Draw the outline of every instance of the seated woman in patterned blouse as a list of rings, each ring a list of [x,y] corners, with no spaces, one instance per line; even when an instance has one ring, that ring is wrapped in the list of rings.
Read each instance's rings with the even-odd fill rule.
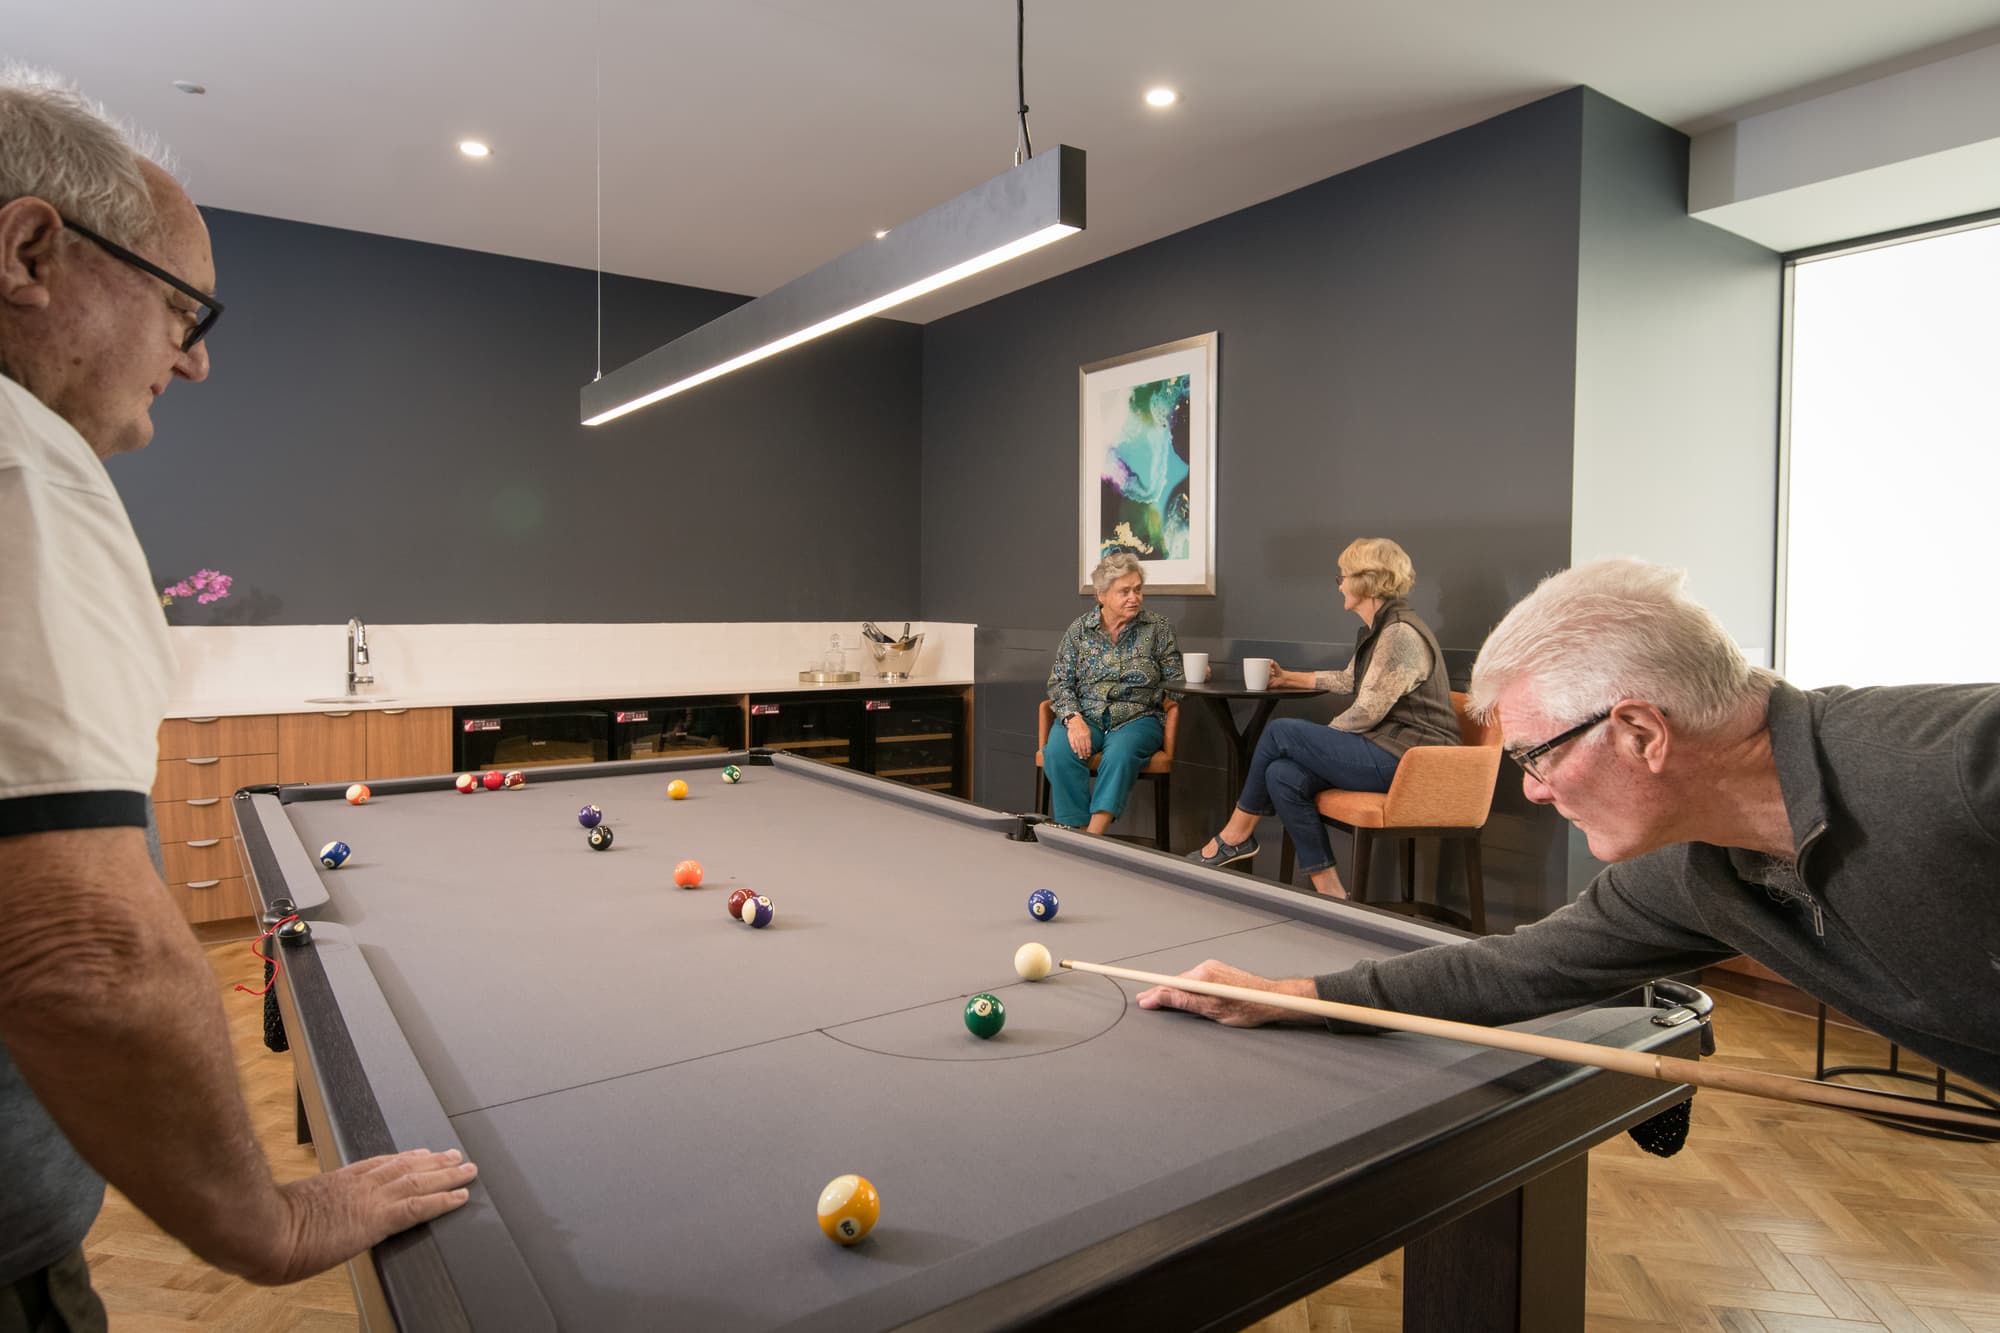
[[[1217,868],[1256,855],[1258,818],[1276,813],[1293,839],[1301,865],[1320,894],[1345,897],[1325,828],[1314,801],[1324,789],[1387,792],[1403,753],[1415,745],[1460,745],[1461,737],[1438,641],[1403,598],[1416,580],[1410,558],[1396,542],[1381,537],[1353,541],[1339,557],[1339,584],[1344,606],[1363,622],[1349,667],[1333,672],[1292,672],[1273,666],[1270,683],[1275,686],[1313,686],[1354,697],[1350,706],[1324,726],[1301,719],[1277,719],[1263,732],[1248,769],[1243,791],[1223,830],[1187,858]]]
[[[1051,789],[1053,822],[1102,834],[1120,814],[1136,776],[1164,741],[1164,684],[1184,676],[1174,630],[1164,617],[1142,609],[1144,572],[1136,556],[1121,551],[1104,557],[1092,572],[1092,582],[1098,605],[1071,624],[1061,640],[1046,689],[1055,719],[1042,753],[1044,772]],[[1088,761],[1093,753],[1101,753],[1094,791]]]

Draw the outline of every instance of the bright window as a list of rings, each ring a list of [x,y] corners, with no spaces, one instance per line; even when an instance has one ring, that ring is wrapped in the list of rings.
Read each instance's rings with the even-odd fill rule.
[[[1791,272],[1789,423],[1780,577],[1780,669],[1799,686],[1892,684],[1925,681],[2000,681],[2000,223],[1990,223],[1797,262]]]

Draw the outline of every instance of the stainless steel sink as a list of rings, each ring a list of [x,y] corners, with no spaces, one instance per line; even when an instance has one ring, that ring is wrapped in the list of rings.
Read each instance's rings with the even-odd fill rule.
[[[398,702],[396,697],[367,695],[369,696],[332,696],[305,698],[302,703],[316,705],[347,705],[351,707],[359,708]]]

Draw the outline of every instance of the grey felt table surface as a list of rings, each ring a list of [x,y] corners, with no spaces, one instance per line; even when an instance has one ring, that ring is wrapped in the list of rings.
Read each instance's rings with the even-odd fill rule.
[[[1261,891],[1206,892],[1200,885],[1243,882],[1135,853],[1098,861],[1079,835],[1020,844],[981,824],[874,799],[872,782],[833,781],[796,764],[748,768],[738,786],[697,769],[687,801],[668,800],[665,774],[536,780],[520,791],[406,793],[359,807],[316,799],[284,807],[307,849],[338,837],[354,850],[313,915],[350,933],[456,1134],[483,1172],[471,1213],[497,1208],[565,1328],[880,1326],[915,1317],[980,1284],[1009,1277],[1456,1093],[1490,1087],[1497,1102],[1519,1057],[1412,1037],[1338,1037],[1311,1026],[1240,1031],[1134,1005],[1137,986],[1068,971],[1031,985],[1012,973],[1016,946],[1033,939],[1066,956],[1174,973],[1213,955],[1269,976],[1317,972],[1443,938],[1423,927]],[[850,1170],[873,1179],[885,1201],[878,1231],[852,1250],[827,1243],[812,1219],[819,1187]],[[1008,1023],[990,1042],[967,1033],[959,1011],[980,990],[1004,999]],[[772,898],[776,921],[756,931],[725,916],[724,897],[740,884]],[[617,834],[611,851],[591,852],[574,812],[592,800]],[[1061,897],[1054,922],[1031,920],[1026,898],[1039,887]],[[686,857],[706,867],[700,889],[675,888],[672,869]],[[1586,1038],[1615,1020],[1588,1014],[1566,1026]]]

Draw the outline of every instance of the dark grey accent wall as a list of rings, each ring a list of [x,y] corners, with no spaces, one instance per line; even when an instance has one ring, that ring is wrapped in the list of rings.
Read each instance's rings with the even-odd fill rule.
[[[211,339],[214,372],[204,385],[176,384],[157,405],[155,443],[111,465],[155,572],[163,583],[206,565],[237,577],[233,598],[207,608],[176,606],[178,623],[328,623],[354,616],[391,623],[842,619],[915,613],[922,331],[890,320],[868,322],[598,429],[579,426],[578,393],[595,364],[595,276],[587,271],[219,210],[208,211],[226,316]],[[741,296],[612,277],[605,279],[604,365],[609,369],[741,303]]]
[[[1340,548],[1356,535],[1391,535],[1410,549],[1420,577],[1411,599],[1461,665],[1502,613],[1542,575],[1568,563],[1582,98],[1577,89],[927,326],[924,349],[923,615],[981,624],[977,791],[985,804],[1024,809],[1032,794],[1035,708],[1056,636],[1089,602],[1074,592],[1078,556],[1076,383],[1079,365],[1211,329],[1220,331],[1217,460],[1218,596],[1148,600],[1177,623],[1186,647],[1209,650],[1230,666],[1244,654],[1270,654],[1299,669],[1344,665],[1359,622],[1343,611],[1330,573]],[[1522,918],[1543,912],[1561,839],[1554,817],[1526,810],[1511,779],[1487,840],[1489,882]],[[1175,784],[1177,848],[1213,832],[1234,794],[1223,792],[1221,744],[1201,718],[1186,718]],[[1151,828],[1144,795],[1127,810],[1125,828]]]
[[[1411,601],[1437,630],[1457,685],[1491,625],[1547,572],[1569,565],[1580,532],[1612,528],[1625,549],[1694,565],[1717,543],[1712,515],[1727,505],[1729,554],[1715,562],[1746,622],[1768,596],[1780,276],[1779,257],[1686,216],[1686,137],[1582,87],[929,326],[925,331],[923,615],[981,624],[977,789],[986,804],[1023,809],[1032,798],[1035,707],[1060,629],[1089,603],[1071,592],[1077,558],[1077,366],[1212,328],[1220,332],[1217,597],[1152,599],[1180,628],[1185,646],[1212,652],[1226,674],[1243,655],[1270,655],[1299,668],[1344,665],[1355,629],[1326,574],[1353,535],[1390,534],[1410,549],[1420,576]],[[1541,916],[1569,899],[1589,865],[1552,811],[1529,804],[1508,767],[1483,839],[1492,920],[1499,927]],[[1183,850],[1213,831],[1235,793],[1224,791],[1221,742],[1204,718],[1186,717],[1176,764],[1175,848]],[[1623,482],[1613,505],[1581,508],[1585,469]],[[1142,834],[1152,819],[1143,783],[1120,828]],[[1446,901],[1462,903],[1456,864],[1447,855],[1438,878]],[[1664,499],[1670,485],[1699,493],[1697,503]],[[1288,711],[1324,719],[1336,700]]]

